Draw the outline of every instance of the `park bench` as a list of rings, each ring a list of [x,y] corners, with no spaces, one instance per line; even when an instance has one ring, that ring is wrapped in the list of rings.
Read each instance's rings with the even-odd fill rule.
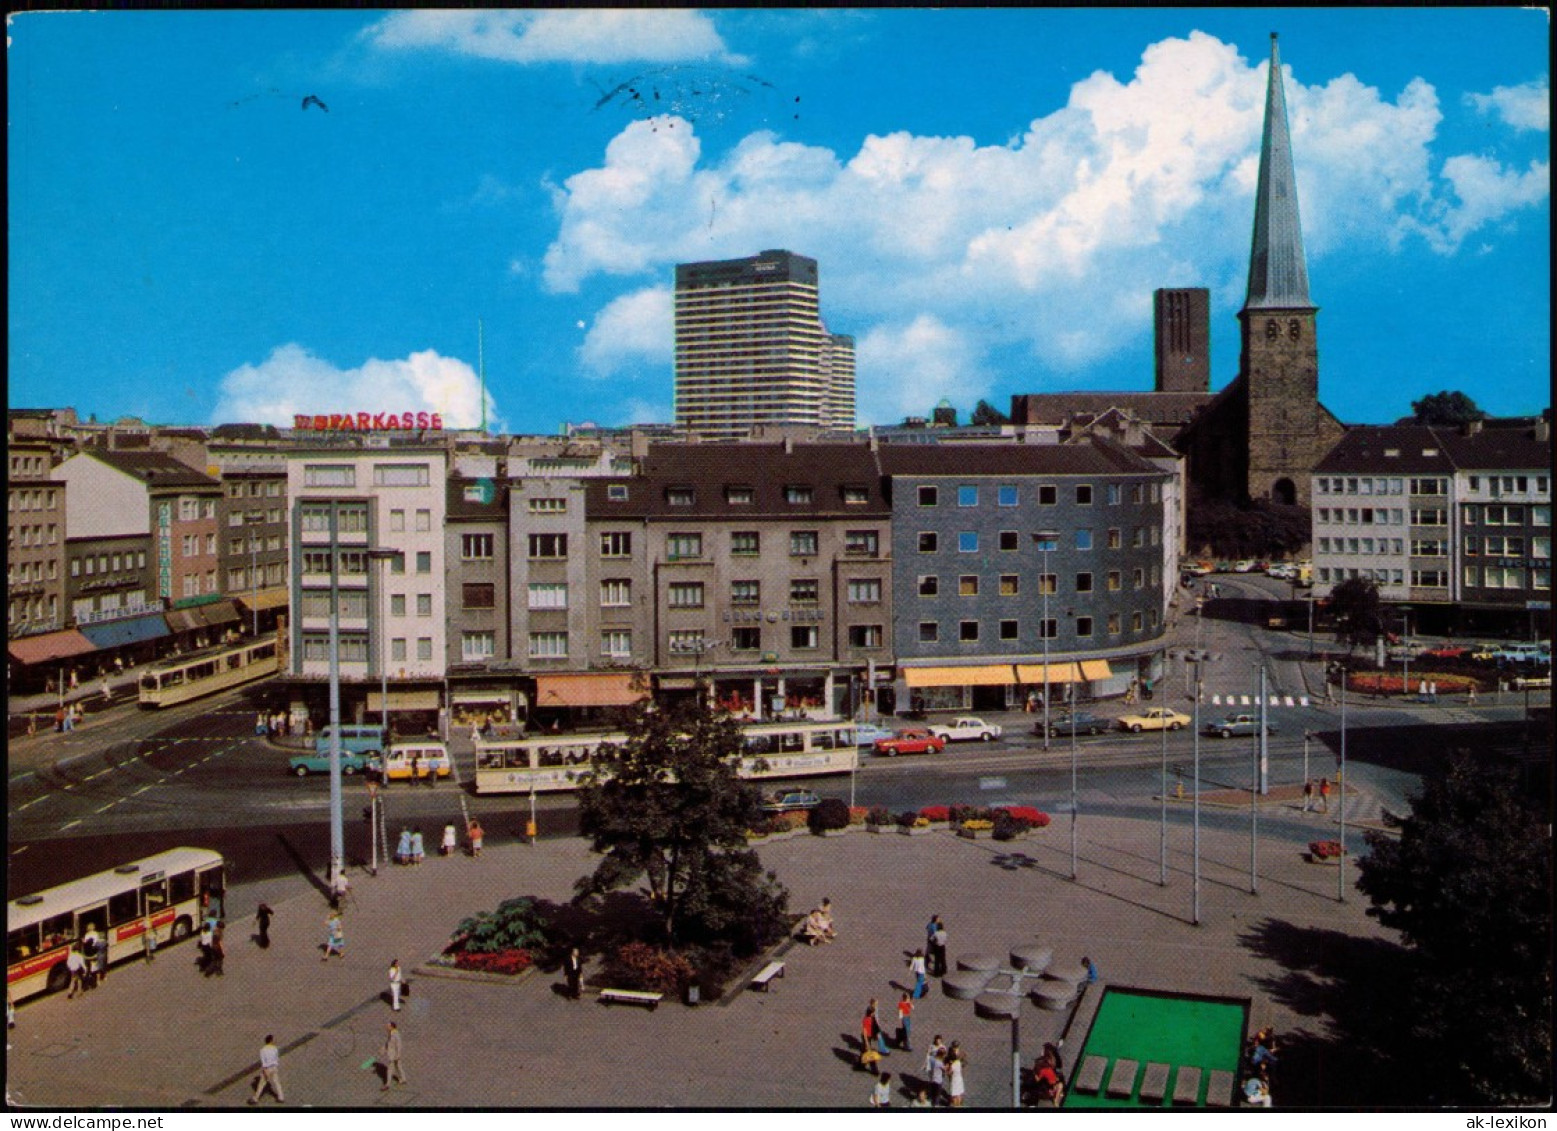
[[[1117,1098],[1128,1098],[1133,1094],[1139,1065],[1137,1060],[1121,1058],[1115,1061],[1107,1086],[1107,1096]]]
[[[1077,1092],[1096,1094],[1102,1085],[1107,1064],[1107,1058],[1097,1055],[1088,1055],[1083,1061],[1074,1079],[1073,1086]]]
[[[1166,1093],[1170,1066],[1164,1063],[1148,1062],[1140,1087],[1139,1095],[1140,1101],[1160,1104]]]
[[[619,1003],[641,1005],[653,1010],[663,998],[663,994],[658,992],[640,991],[608,988],[599,990],[598,999],[602,1004]]]
[[[1173,1104],[1194,1106],[1198,1102],[1202,1071],[1199,1067],[1189,1066],[1181,1066],[1176,1077],[1173,1093]]]
[[[772,980],[785,976],[785,963],[781,961],[773,961],[766,964],[751,980],[751,987],[768,993]]]

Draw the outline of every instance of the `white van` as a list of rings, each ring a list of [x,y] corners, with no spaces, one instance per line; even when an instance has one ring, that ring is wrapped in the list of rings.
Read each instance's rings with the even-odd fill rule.
[[[385,782],[401,780],[425,780],[450,777],[452,770],[451,758],[446,747],[439,741],[396,743],[386,751],[383,759],[382,778]]]

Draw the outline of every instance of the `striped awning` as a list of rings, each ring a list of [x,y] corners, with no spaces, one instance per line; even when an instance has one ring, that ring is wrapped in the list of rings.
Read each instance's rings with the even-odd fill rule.
[[[1049,684],[1060,684],[1076,682],[1080,677],[1077,664],[1069,662],[1055,662],[1047,665],[1039,664],[1021,664],[1016,666],[1020,677],[1020,682],[1031,684],[1044,684],[1046,677]]]
[[[536,707],[628,706],[646,697],[648,693],[633,686],[638,677],[634,672],[605,672],[537,676]]]
[[[1006,685],[1018,682],[1012,664],[992,664],[954,667],[910,667],[900,669],[909,688],[923,687],[975,686]]]
[[[89,653],[96,650],[97,645],[75,628],[8,640],[8,655],[18,663],[26,665],[43,663]]]

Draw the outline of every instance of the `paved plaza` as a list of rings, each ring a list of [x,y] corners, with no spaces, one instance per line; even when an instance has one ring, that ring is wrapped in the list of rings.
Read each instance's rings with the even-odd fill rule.
[[[1191,925],[1190,830],[1170,826],[1170,883],[1159,887],[1159,827],[1144,809],[1142,819],[1081,817],[1080,882],[1070,882],[1068,818],[1016,842],[970,841],[941,830],[917,837],[856,831],[841,837],[801,837],[758,847],[801,911],[831,896],[841,937],[823,948],[785,945],[786,975],[767,993],[740,991],[694,1007],[668,1001],[654,1011],[563,998],[558,975],[540,970],[513,986],[417,975],[401,1015],[408,1086],[382,1093],[372,1063],[389,1021],[385,969],[396,956],[409,969],[437,952],[461,917],[521,894],[562,902],[593,861],[581,839],[489,845],[482,857],[429,858],[421,867],[384,867],[376,877],[355,871],[344,961],[320,962],[326,903],[310,883],[296,875],[231,889],[226,976],[202,978],[192,943],[164,949],[149,968],[136,961],[116,968],[103,986],[73,1001],[56,994],[22,1006],[7,1063],[7,1096],[12,1104],[41,1106],[232,1107],[245,1103],[264,1034],[277,1035],[288,1106],[499,1107],[865,1107],[871,1082],[853,1067],[860,1014],[873,995],[890,1017],[931,913],[948,923],[950,956],[1006,953],[1034,940],[1053,948],[1057,962],[1092,956],[1107,984],[1253,999],[1250,1020],[1323,1050],[1334,1031],[1322,951],[1345,940],[1390,937],[1365,915],[1366,900],[1353,890],[1339,903],[1336,869],[1306,863],[1292,840],[1262,841],[1258,894],[1250,894],[1248,834],[1202,831],[1202,925]],[[935,1032],[960,1042],[967,1054],[969,1106],[1010,1105],[1009,1025],[976,1017],[972,1002],[952,1000],[934,984],[913,1017],[915,1053],[893,1052],[885,1061],[902,1105],[901,1076],[920,1077],[924,1050]],[[1021,1027],[1025,1063],[1060,1032],[1068,1016],[1027,1005]],[[269,951],[253,944],[253,910],[262,899],[277,909]],[[1085,997],[1065,1047],[1078,1052],[1099,995]],[[1313,836],[1334,835],[1317,822]]]

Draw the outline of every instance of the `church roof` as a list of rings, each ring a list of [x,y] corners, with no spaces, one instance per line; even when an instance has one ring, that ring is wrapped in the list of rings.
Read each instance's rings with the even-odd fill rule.
[[[1312,308],[1299,217],[1299,207],[1276,35],[1272,34],[1266,105],[1256,197],[1249,279],[1244,310]]]
[[[1193,418],[1198,410],[1213,399],[1213,394],[1206,392],[1155,392],[1143,391],[1121,392],[1078,391],[1046,394],[1020,394],[1013,396],[1011,418],[1015,425],[1059,425],[1079,414],[1099,416],[1111,409],[1127,409],[1140,419],[1154,425],[1181,426]]]

